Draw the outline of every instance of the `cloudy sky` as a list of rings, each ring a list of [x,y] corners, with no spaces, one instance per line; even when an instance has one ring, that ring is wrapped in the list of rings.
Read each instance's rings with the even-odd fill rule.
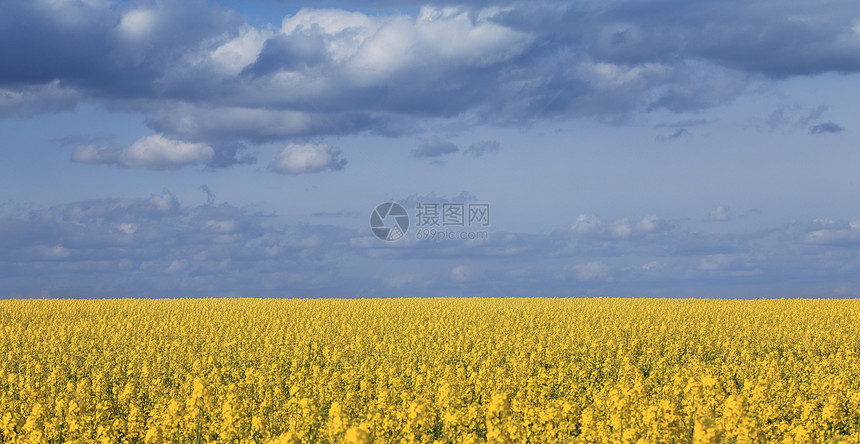
[[[860,3],[852,0],[658,0],[412,2],[389,0],[320,1],[136,0],[0,0],[0,297],[251,296],[284,297],[481,296],[860,297],[860,142]],[[384,201],[400,203],[411,217],[409,231],[397,241],[379,240],[370,229],[371,212]],[[435,226],[419,214],[419,205],[440,208],[488,204],[488,225]],[[432,230],[467,234],[466,239],[432,240],[418,238]]]

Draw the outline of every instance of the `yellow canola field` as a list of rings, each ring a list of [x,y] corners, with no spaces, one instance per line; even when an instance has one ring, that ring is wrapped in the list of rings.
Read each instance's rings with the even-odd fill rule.
[[[0,442],[108,442],[112,443],[201,442],[677,442],[860,442],[860,300],[770,300],[748,301],[627,299],[436,299],[318,300],[227,299],[181,300],[0,300]]]

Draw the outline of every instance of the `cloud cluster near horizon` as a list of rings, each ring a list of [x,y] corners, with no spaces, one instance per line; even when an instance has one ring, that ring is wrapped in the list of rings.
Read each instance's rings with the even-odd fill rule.
[[[0,283],[14,296],[78,297],[85,292],[90,296],[210,296],[243,295],[250,287],[261,296],[337,296],[341,297],[429,295],[548,296],[594,295],[615,296],[674,296],[682,289],[684,296],[793,297],[860,295],[860,288],[850,287],[860,264],[855,252],[860,242],[860,221],[815,220],[787,227],[747,232],[704,231],[681,220],[666,220],[655,215],[609,220],[585,214],[547,234],[491,232],[489,238],[465,241],[420,241],[411,236],[390,244],[374,238],[368,228],[361,230],[325,225],[280,226],[267,215],[210,199],[205,205],[184,206],[168,191],[145,198],[95,200],[76,202],[0,218]],[[403,200],[467,201],[475,197],[465,194],[447,199],[438,196],[412,197]],[[708,218],[725,221],[727,210],[720,206]],[[767,293],[748,293],[765,287]]]

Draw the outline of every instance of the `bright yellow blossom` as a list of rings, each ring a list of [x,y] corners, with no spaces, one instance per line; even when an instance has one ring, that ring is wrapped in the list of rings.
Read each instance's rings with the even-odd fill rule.
[[[190,443],[205,442],[258,443],[394,442],[407,443],[559,442],[654,443],[860,442],[860,300],[821,300],[487,299],[309,300],[216,299],[208,300],[0,300],[0,443],[74,442],[79,443]]]

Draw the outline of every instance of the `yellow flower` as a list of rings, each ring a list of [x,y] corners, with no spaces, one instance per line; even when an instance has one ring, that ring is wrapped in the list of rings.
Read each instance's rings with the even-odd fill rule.
[[[856,442],[860,432],[857,414],[860,410],[860,300],[826,300],[494,299],[438,299],[310,300],[219,299],[207,300],[1,300],[0,310],[0,442],[276,442],[463,442]]]

